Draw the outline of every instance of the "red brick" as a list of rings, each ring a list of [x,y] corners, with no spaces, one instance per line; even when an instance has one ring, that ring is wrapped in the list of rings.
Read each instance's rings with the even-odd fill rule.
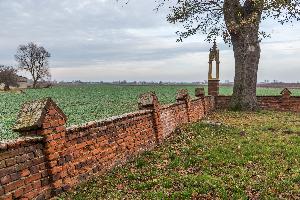
[[[52,139],[52,134],[53,130],[49,129],[45,129],[45,131],[44,129],[42,135],[47,135],[46,141],[47,140],[52,140],[53,138]]]
[[[13,157],[14,156],[15,156],[13,153],[9,151],[4,151],[6,152],[2,152],[0,155],[0,160],[2,160]]]
[[[59,125],[64,125],[65,124],[65,120],[61,119],[59,121]]]
[[[50,135],[52,136],[53,140],[56,140],[61,138],[61,134],[59,133],[54,134]],[[57,129],[58,127],[55,129],[58,131]]]
[[[3,177],[0,179],[1,184],[3,185],[8,184],[11,180],[11,179],[10,175],[7,175]]]
[[[5,168],[6,167],[5,160],[1,160],[3,161],[0,161],[0,169]]]
[[[41,187],[41,181],[36,181],[34,182],[33,183],[33,188],[36,189],[40,189]]]
[[[59,126],[54,129],[58,132],[64,132],[66,128],[64,127],[66,126]],[[61,138],[61,135],[60,136]]]
[[[45,153],[46,151],[46,153],[51,155],[54,159],[58,158],[59,154],[57,152],[56,142],[54,143],[50,144],[52,145],[47,144],[46,147]],[[56,156],[58,157],[55,157]]]
[[[33,191],[29,192],[22,196],[24,196],[24,197],[29,199],[33,199],[38,196],[39,192],[37,191]]]
[[[34,165],[38,165],[44,162],[46,160],[42,157],[40,158],[35,158],[31,160],[33,166]]]
[[[49,155],[48,156],[49,161],[50,160],[54,160],[58,158],[59,157],[59,153],[57,152],[54,153]]]
[[[46,122],[44,123],[43,124],[43,128],[47,129],[51,127],[51,126],[50,122]]]
[[[1,185],[0,187],[0,195],[1,197],[4,193],[4,189]]]
[[[57,180],[59,181],[55,181],[53,184],[54,188],[61,188],[63,184],[62,185],[62,180]]]
[[[24,190],[24,194],[25,194],[33,190],[33,186],[30,184],[26,184]]]
[[[56,174],[62,171],[62,166],[58,166],[60,167],[55,167],[51,169],[50,170],[50,174]]]
[[[24,188],[21,188],[17,189],[15,192],[14,190],[13,196],[14,198],[18,198],[22,196],[24,191]]]
[[[48,112],[49,115],[54,115],[58,112],[54,109],[50,109]]]
[[[32,175],[25,179],[25,182],[26,184],[31,183],[34,181],[39,180],[41,177],[41,173],[37,173],[37,174]]]
[[[13,182],[9,184],[4,186],[5,193],[8,193],[14,190],[23,186],[24,186],[24,181],[22,180],[18,180],[20,181]]]
[[[51,127],[58,127],[59,125],[59,124],[58,120],[53,121],[49,122],[51,123]]]
[[[10,192],[9,194],[6,194],[0,197],[1,200],[13,200],[13,196]]]
[[[16,164],[16,159],[14,158],[10,158],[5,160],[6,164],[6,166],[11,166]]]
[[[22,177],[26,177],[26,176],[30,175],[30,171],[27,169],[21,171],[21,175]]]

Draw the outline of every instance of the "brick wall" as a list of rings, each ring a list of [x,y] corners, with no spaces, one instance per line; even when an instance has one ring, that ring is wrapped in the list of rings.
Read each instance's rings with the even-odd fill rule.
[[[257,99],[258,104],[260,108],[268,110],[287,111],[296,112],[300,112],[300,97],[291,96],[292,94],[288,89],[284,89],[281,93],[281,96],[258,96]],[[231,96],[216,96],[215,99],[216,109],[225,109],[229,108],[229,104],[230,102]]]
[[[69,189],[94,176],[105,172],[116,166],[121,165],[143,151],[151,149],[165,140],[177,127],[190,122],[194,122],[201,119],[214,108],[214,97],[204,97],[203,94],[198,94],[196,99],[191,100],[186,90],[180,90],[177,95],[175,104],[161,106],[155,94],[149,93],[142,95],[139,100],[139,111],[100,121],[90,122],[84,125],[65,128],[67,118],[62,111],[50,98],[24,104],[22,108],[14,130],[20,132],[24,137],[16,141],[5,143],[0,143],[0,184],[0,199],[47,199]]]
[[[30,139],[22,139],[12,142],[6,143],[1,145],[0,152],[0,195],[0,199],[18,199],[21,197],[25,199],[44,199],[50,197],[50,190],[48,168],[44,152],[44,147],[41,139],[37,138],[37,139],[32,138]]]

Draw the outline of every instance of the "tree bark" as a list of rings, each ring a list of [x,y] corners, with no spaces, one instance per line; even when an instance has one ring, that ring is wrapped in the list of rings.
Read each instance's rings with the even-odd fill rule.
[[[257,76],[258,66],[260,58],[260,53],[261,53],[258,29],[258,26],[252,25],[248,27],[244,28],[240,33],[235,35],[231,35],[235,60],[235,73],[233,93],[231,101],[231,108],[235,110],[256,110],[257,108],[256,88],[257,82]]]
[[[9,91],[10,89],[9,85],[5,84],[4,87],[4,91]]]
[[[37,85],[37,80],[33,80],[33,88],[36,89]]]

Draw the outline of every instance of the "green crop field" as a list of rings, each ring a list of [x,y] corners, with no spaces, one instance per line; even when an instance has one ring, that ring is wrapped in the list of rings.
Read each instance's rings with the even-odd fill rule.
[[[118,115],[137,110],[137,100],[139,94],[149,91],[155,91],[158,96],[161,103],[164,104],[175,102],[175,97],[177,89],[185,88],[189,90],[190,94],[194,94],[194,90],[197,86],[126,86],[104,85],[90,85],[86,86],[79,86],[57,87],[46,89],[26,90],[25,94],[9,93],[0,93],[0,109],[1,113],[0,118],[0,140],[15,139],[19,134],[11,132],[11,128],[15,122],[17,114],[22,104],[27,101],[44,98],[45,97],[52,97],[68,117],[68,126],[82,124],[94,120],[98,120],[113,116]],[[279,95],[281,89],[270,89],[258,88],[258,95]],[[221,87],[220,93],[224,95],[229,95],[233,92],[231,87]],[[294,90],[293,94],[300,96],[300,91]]]

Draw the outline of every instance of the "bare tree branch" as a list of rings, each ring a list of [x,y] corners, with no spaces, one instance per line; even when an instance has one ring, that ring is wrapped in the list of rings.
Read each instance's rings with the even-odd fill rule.
[[[30,43],[26,45],[20,45],[15,56],[16,61],[20,64],[19,65],[20,69],[23,70],[27,71],[31,74],[33,81],[33,87],[36,88],[37,84],[38,81],[48,77],[50,76],[50,74],[48,66],[49,65],[48,60],[51,56],[49,52],[47,52],[45,48],[37,45],[33,43]]]

